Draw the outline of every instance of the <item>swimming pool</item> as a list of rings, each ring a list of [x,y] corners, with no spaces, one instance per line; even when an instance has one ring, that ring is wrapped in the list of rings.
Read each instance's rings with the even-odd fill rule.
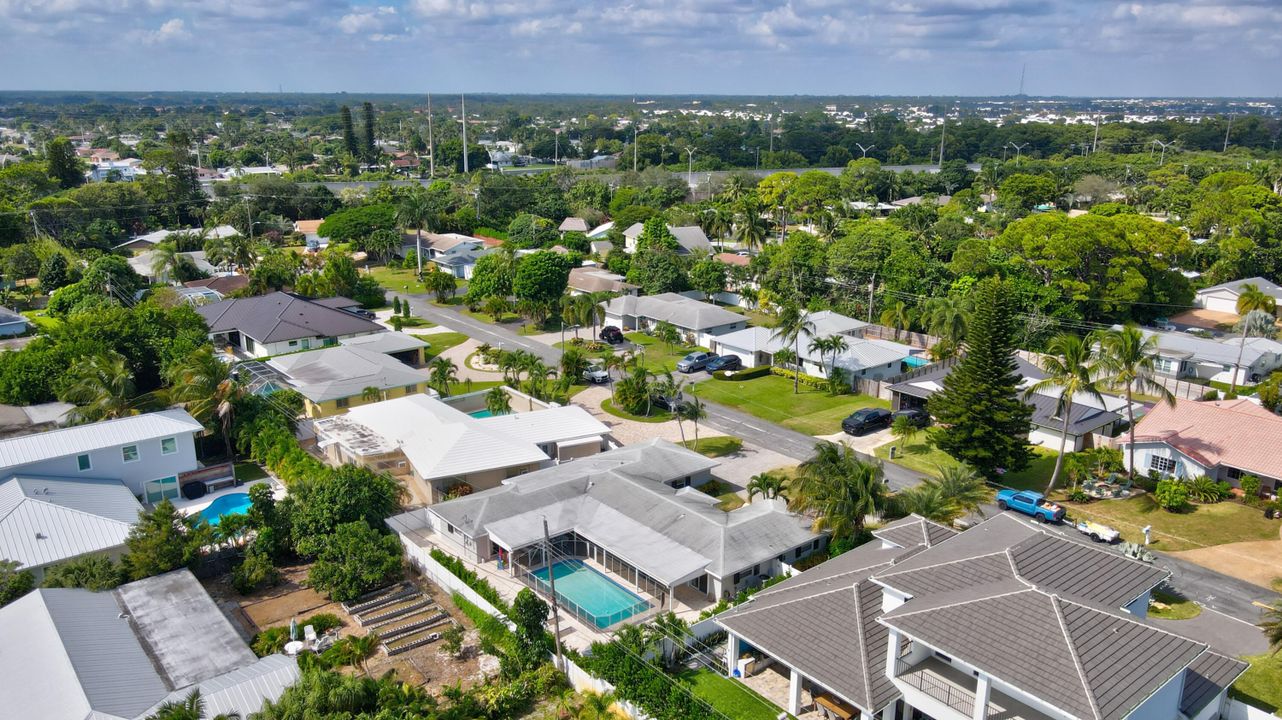
[[[486,418],[493,417],[493,413],[489,409],[484,409],[469,413],[470,416],[474,418]]]
[[[579,560],[558,561],[552,566],[558,599],[580,617],[590,621],[599,628],[603,629],[649,609],[650,603]],[[548,568],[544,567],[530,573],[542,585],[548,582]]]
[[[250,497],[247,493],[231,493],[217,498],[208,506],[199,512],[201,516],[209,525],[218,525],[222,516],[230,515],[247,514],[252,504]]]

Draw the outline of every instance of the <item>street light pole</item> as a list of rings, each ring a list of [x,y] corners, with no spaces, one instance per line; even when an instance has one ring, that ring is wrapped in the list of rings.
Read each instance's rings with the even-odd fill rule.
[[[860,149],[862,154],[861,158],[866,158],[867,152],[875,148],[876,146],[875,144],[865,147],[860,143],[856,143],[856,146]]]
[[[686,146],[685,149],[688,154],[688,173],[687,182],[693,189],[692,168],[692,161],[693,153],[695,149],[691,146]]]

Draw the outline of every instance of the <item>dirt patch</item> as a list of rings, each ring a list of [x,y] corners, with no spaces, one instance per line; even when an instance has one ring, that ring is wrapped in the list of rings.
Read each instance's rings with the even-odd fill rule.
[[[1274,580],[1282,576],[1282,540],[1231,543],[1206,548],[1168,553],[1171,555],[1236,578],[1267,588],[1272,588]]]
[[[419,577],[412,581],[445,612],[465,629],[462,657],[455,658],[444,652],[439,643],[427,644],[390,657],[380,651],[367,662],[371,676],[378,677],[392,669],[403,682],[423,687],[436,694],[449,685],[461,684],[465,689],[481,683],[498,672],[497,659],[479,652],[479,635],[471,621],[456,607],[448,593]],[[301,628],[306,619],[319,613],[331,613],[344,620],[339,635],[364,635],[371,631],[362,627],[337,603],[304,586],[310,563],[281,568],[283,582],[279,585],[248,596],[239,595],[231,586],[229,576],[224,575],[204,581],[205,588],[245,631],[244,636],[249,637],[269,627],[288,625],[292,618],[297,618]]]

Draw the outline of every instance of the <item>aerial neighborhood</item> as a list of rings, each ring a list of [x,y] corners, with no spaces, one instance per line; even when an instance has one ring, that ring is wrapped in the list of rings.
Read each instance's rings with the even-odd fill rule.
[[[682,97],[281,95],[0,96],[0,717],[40,720],[577,720],[1213,720],[1266,720],[1282,709],[1282,325],[1282,165],[1277,104],[1210,100],[960,99],[954,100]]]

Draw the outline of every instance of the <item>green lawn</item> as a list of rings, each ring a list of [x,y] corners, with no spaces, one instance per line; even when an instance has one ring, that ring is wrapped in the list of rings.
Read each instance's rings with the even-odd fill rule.
[[[615,406],[611,398],[607,398],[602,401],[602,410],[619,418],[648,423],[660,423],[673,419],[673,415],[669,412],[652,406],[650,415],[643,416],[629,413],[622,409]]]
[[[517,322],[521,320],[520,316],[514,313],[509,312],[497,317],[493,315],[478,311],[474,312],[465,308],[460,311],[462,314],[482,322],[493,324],[507,324]]]
[[[1176,592],[1161,588],[1153,590],[1152,601],[1156,603],[1160,603],[1161,607],[1150,604],[1148,616],[1162,619],[1177,620],[1191,619],[1201,614],[1201,606]]]
[[[1069,517],[1083,516],[1111,526],[1120,531],[1123,540],[1142,542],[1141,528],[1151,524],[1154,548],[1165,551],[1179,551],[1242,541],[1276,540],[1278,536],[1278,524],[1264,518],[1262,512],[1239,503],[1227,501],[1208,505],[1195,505],[1190,512],[1172,513],[1159,508],[1148,493],[1122,500],[1105,500],[1084,504],[1065,502]]]
[[[249,482],[264,479],[268,477],[267,473],[261,466],[254,462],[246,461],[236,462],[234,466],[234,471],[236,479],[241,482]]]
[[[706,351],[706,348],[695,346],[673,345],[670,350],[667,345],[652,337],[643,333],[628,333],[625,337],[640,347],[638,351],[645,367],[652,372],[656,373],[669,372],[676,372],[676,363],[688,354],[695,351]]]
[[[469,339],[466,334],[455,332],[444,332],[414,336],[430,344],[424,351],[425,359],[429,361],[446,350],[461,344]]]
[[[701,438],[697,443],[692,439],[683,442],[684,446],[710,458],[717,458],[736,453],[742,449],[743,443],[741,439],[731,436],[721,436],[710,438]]]
[[[899,444],[897,440],[877,447],[874,452],[877,457],[929,475],[935,475],[940,467],[950,467],[960,464],[957,460],[935,446],[933,442],[934,431],[929,429],[906,444],[902,454],[891,460],[889,454],[892,447],[898,448]],[[1037,446],[1032,461],[1028,467],[1018,472],[1009,473],[1002,478],[1001,484],[1018,489],[1027,489],[1042,490],[1048,481],[1054,465],[1056,452]]]
[[[738,681],[725,677],[719,673],[706,669],[697,671],[687,671],[679,676],[680,681],[690,687],[695,696],[705,701],[725,716],[737,720],[775,720],[781,709]]]
[[[463,381],[450,384],[449,391],[451,396],[486,390],[503,384],[502,381]]]
[[[721,306],[727,310],[745,316],[750,326],[767,327],[773,327],[776,321],[774,317],[758,310],[746,309],[734,306]]]
[[[417,279],[416,269],[395,269],[384,266],[370,267],[369,276],[373,278],[382,286],[393,293],[404,294],[418,294],[427,292],[426,286]]]
[[[801,385],[799,393],[793,394],[793,380],[775,375],[768,375],[751,380],[739,381],[713,379],[699,384],[698,395],[705,399],[732,407],[808,435],[826,435],[841,431],[840,421],[856,410],[865,407],[890,407],[887,402],[865,395],[851,395],[831,396],[825,391]]]
[[[22,311],[21,314],[29,319],[38,330],[46,333],[57,329],[63,324],[63,320],[49,316],[46,310],[32,310]]]
[[[1251,705],[1277,714],[1282,707],[1282,653],[1243,657],[1242,659],[1250,663],[1249,669],[1230,689],[1231,695]]]

